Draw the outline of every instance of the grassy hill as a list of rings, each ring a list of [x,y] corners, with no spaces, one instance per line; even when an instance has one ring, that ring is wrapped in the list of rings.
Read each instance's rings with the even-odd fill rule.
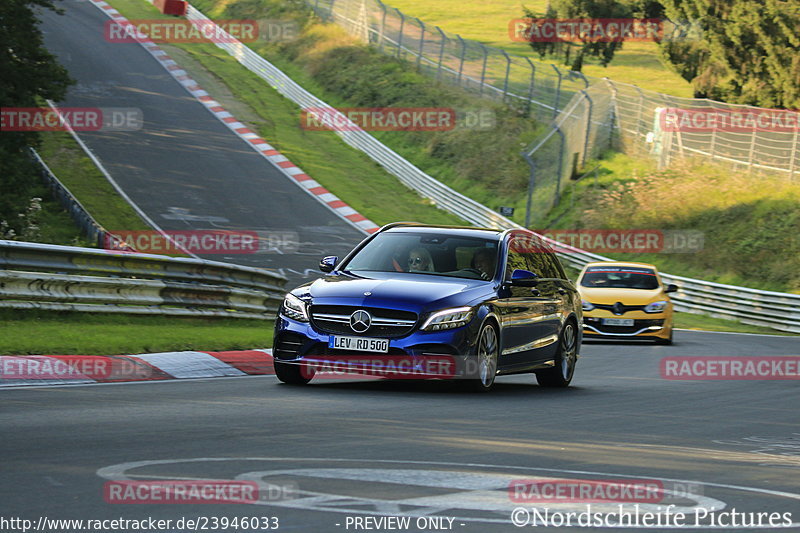
[[[530,0],[523,2],[516,0],[493,0],[489,2],[465,2],[461,0],[389,0],[386,4],[399,9],[405,14],[420,18],[424,23],[437,25],[448,32],[520,55],[525,55],[534,59],[539,59],[526,43],[514,42],[509,39],[508,26],[510,20],[523,18],[523,5],[538,15],[544,15],[548,0]],[[627,42],[616,54],[610,66],[603,67],[593,58],[587,59],[582,72],[588,76],[605,77],[622,82],[637,85],[642,88],[680,97],[693,97],[693,92],[690,84],[660,61],[656,44],[652,42]]]

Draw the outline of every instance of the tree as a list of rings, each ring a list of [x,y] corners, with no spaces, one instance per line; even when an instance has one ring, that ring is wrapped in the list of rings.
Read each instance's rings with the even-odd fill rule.
[[[669,20],[697,21],[702,29],[702,38],[663,42],[660,47],[662,55],[683,78],[692,83],[696,96],[765,107],[795,109],[800,108],[800,3],[794,0],[661,0]]]
[[[564,40],[545,42],[531,41],[529,46],[543,58],[546,54],[554,54],[558,57],[562,57],[565,64],[570,65],[570,70],[581,71],[585,56],[597,57],[604,67],[612,60],[616,51],[623,47],[623,41],[601,41],[592,39],[591,36],[582,36],[577,43]],[[550,0],[544,18],[549,20],[598,19],[611,19],[630,18],[634,10],[634,2],[623,3],[616,0]],[[540,18],[529,9],[524,8],[526,17],[533,19]],[[636,4],[649,3],[645,0],[637,0]]]
[[[34,107],[41,104],[43,99],[62,100],[71,81],[67,72],[45,48],[34,9],[39,7],[58,11],[53,0],[1,0],[0,5],[0,102],[1,107]],[[12,228],[18,223],[16,215],[24,210],[30,201],[30,191],[38,182],[36,170],[30,161],[27,152],[28,147],[38,145],[39,135],[33,132],[15,132],[3,131],[0,136],[0,219],[6,219]],[[18,234],[22,228],[16,228]]]

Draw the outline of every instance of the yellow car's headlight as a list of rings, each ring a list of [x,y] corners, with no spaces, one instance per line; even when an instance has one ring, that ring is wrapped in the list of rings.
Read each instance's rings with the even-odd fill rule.
[[[653,302],[647,305],[644,309],[645,313],[659,313],[664,311],[667,307],[669,302],[667,301],[656,301],[658,302]]]

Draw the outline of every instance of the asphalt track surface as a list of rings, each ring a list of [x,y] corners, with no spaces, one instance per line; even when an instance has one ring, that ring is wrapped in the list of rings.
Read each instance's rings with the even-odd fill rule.
[[[800,522],[800,425],[797,381],[673,381],[660,378],[659,362],[663,356],[797,355],[798,338],[678,331],[673,347],[636,343],[584,343],[573,386],[563,390],[542,389],[530,375],[499,378],[493,393],[471,394],[448,382],[320,381],[301,388],[280,384],[274,376],[5,390],[0,392],[0,454],[3,474],[0,489],[2,515],[37,520],[41,516],[62,519],[178,519],[186,517],[278,516],[281,531],[353,531],[354,517],[412,516],[410,531],[420,531],[413,521],[420,517],[451,517],[454,531],[516,531],[510,517],[516,506],[586,510],[586,504],[513,503],[506,490],[512,481],[532,478],[681,480],[664,482],[690,493],[688,505],[716,506],[718,511],[791,513],[793,523]],[[123,479],[253,480],[283,489],[263,492],[259,504],[109,504],[103,499],[104,482]],[[547,530],[578,531],[569,526]],[[715,531],[739,531],[726,526]]]
[[[283,271],[290,279],[287,288],[305,280],[323,255],[343,255],[366,236],[305,192],[231,131],[197,101],[138,43],[110,43],[104,38],[103,27],[110,19],[87,1],[67,0],[58,4],[66,10],[62,17],[47,10],[41,14],[45,43],[76,80],[61,107],[98,108],[133,108],[141,111],[145,126],[140,131],[87,131],[78,133],[130,198],[153,220],[165,230],[193,230],[216,229],[256,231],[266,233],[295,232],[300,243],[277,252],[238,255],[214,254],[201,257]]]

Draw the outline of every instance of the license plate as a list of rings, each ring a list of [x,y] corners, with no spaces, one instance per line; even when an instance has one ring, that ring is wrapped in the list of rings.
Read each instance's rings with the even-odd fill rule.
[[[342,336],[329,336],[329,348],[344,350],[376,352],[384,353],[388,352],[389,346],[389,339]]]
[[[634,319],[609,318],[603,318],[602,321],[603,325],[620,326],[634,326]]]

